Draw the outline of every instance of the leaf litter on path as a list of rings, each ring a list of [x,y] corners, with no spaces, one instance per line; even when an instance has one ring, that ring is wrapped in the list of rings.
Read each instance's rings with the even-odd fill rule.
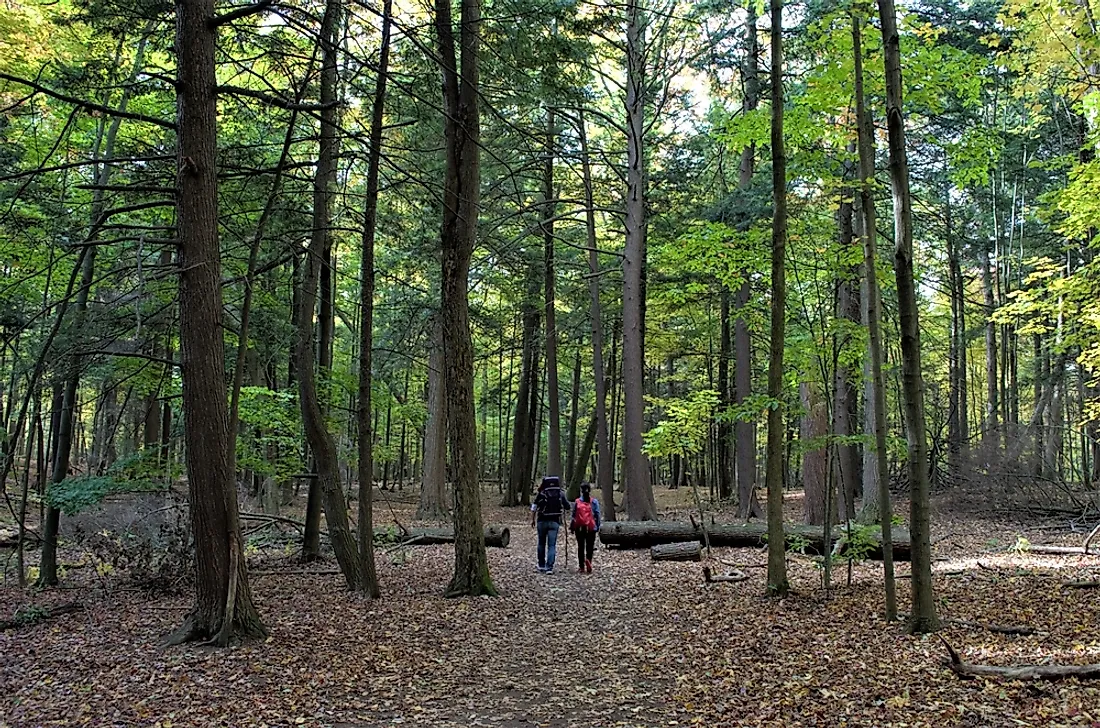
[[[339,726],[361,728],[392,726],[490,726],[512,728],[595,726],[1100,726],[1100,686],[1073,680],[1042,684],[961,680],[944,666],[945,651],[938,638],[908,636],[882,619],[881,564],[856,564],[849,587],[844,566],[834,569],[834,589],[827,596],[820,588],[820,569],[809,559],[791,558],[790,577],[797,594],[782,600],[763,598],[765,570],[751,568],[748,582],[704,585],[699,563],[651,562],[646,551],[598,550],[593,575],[579,574],[560,547],[556,574],[538,574],[534,567],[534,534],[518,512],[491,508],[490,519],[512,521],[512,547],[489,550],[491,572],[501,597],[448,600],[441,597],[454,560],[449,546],[411,546],[403,557],[379,559],[384,599],[373,603],[346,592],[338,575],[306,573],[288,557],[265,557],[263,572],[251,575],[255,598],[271,634],[267,640],[219,650],[199,647],[163,648],[160,641],[184,618],[188,597],[154,597],[121,589],[78,589],[87,610],[0,635],[0,726]],[[938,522],[936,531],[953,535],[938,547],[935,585],[941,617],[977,624],[1022,624],[1040,630],[1033,636],[1009,636],[948,623],[941,633],[967,661],[995,664],[1100,662],[1097,591],[1059,589],[1060,582],[1100,572],[1100,560],[1087,557],[1044,557],[989,548],[990,539],[1013,543],[1013,524]],[[749,549],[719,549],[714,563],[757,564],[764,555]],[[9,614],[29,599],[25,592],[0,588],[0,609]],[[42,605],[72,600],[73,591],[41,593],[32,601]],[[907,581],[898,582],[901,609],[909,602]]]

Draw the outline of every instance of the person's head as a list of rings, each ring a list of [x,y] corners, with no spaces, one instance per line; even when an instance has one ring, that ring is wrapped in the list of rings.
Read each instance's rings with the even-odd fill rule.
[[[591,501],[591,484],[587,482],[582,482],[580,486],[580,493],[583,500],[587,502]]]
[[[557,476],[545,476],[542,480],[539,490],[543,490],[547,488],[556,487],[560,487],[560,478]]]

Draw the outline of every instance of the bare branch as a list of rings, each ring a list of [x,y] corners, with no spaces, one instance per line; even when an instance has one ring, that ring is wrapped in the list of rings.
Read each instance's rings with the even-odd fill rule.
[[[123,111],[58,92],[34,81],[17,77],[0,71],[0,79],[25,86],[63,102],[82,108],[116,117],[147,123],[174,130],[175,124],[169,121],[136,113]]]

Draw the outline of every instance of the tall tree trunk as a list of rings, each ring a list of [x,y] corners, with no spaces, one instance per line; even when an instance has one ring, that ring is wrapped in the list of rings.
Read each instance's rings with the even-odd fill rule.
[[[579,397],[581,381],[581,351],[578,347],[575,356],[572,378],[572,382],[568,436],[569,443],[565,468],[567,479],[571,483],[573,471],[577,464],[576,454],[577,446],[576,440],[579,411]]]
[[[555,311],[554,212],[554,163],[556,143],[555,116],[553,109],[547,110],[546,148],[543,175],[543,220],[541,225],[544,241],[545,342],[547,415],[549,424],[547,446],[547,472],[563,478],[561,451],[560,408],[557,347],[558,341]]]
[[[962,311],[965,300],[960,294],[962,290],[959,256],[955,245],[949,184],[945,190],[945,241],[948,259],[948,277],[951,314],[949,352],[949,402],[948,425],[948,467],[951,472],[959,473],[962,463],[962,452],[966,435],[964,428],[965,393],[966,371],[964,363],[965,357],[965,330],[961,323],[963,319]]]
[[[184,427],[192,535],[195,543],[196,603],[180,629],[169,640],[174,643],[207,638],[223,646],[232,638],[261,637],[266,633],[251,598],[239,522],[228,425],[222,318],[222,286],[218,231],[216,95],[214,4],[212,0],[177,0],[176,54],[178,58],[177,93],[177,220],[180,279],[179,295]]]
[[[524,302],[521,306],[522,326],[522,345],[520,383],[517,395],[515,416],[513,428],[510,474],[502,505],[507,506],[520,505],[527,490],[531,475],[534,444],[538,434],[533,423],[536,418],[534,393],[537,389],[537,331],[539,323],[539,313],[535,303],[538,292],[538,281],[537,268],[533,263],[528,267]]]
[[[315,487],[323,507],[331,542],[342,573],[349,588],[355,590],[360,588],[361,567],[358,548],[350,529],[335,441],[326,427],[323,405],[316,381],[317,364],[313,342],[313,315],[317,301],[319,278],[325,288],[322,273],[330,261],[333,188],[336,178],[337,51],[339,42],[339,23],[343,10],[339,0],[327,0],[321,25],[322,61],[320,101],[324,108],[320,113],[320,140],[313,195],[313,215],[311,236],[304,262],[304,272],[301,289],[296,348],[296,370],[304,429],[316,466],[316,477],[311,480],[311,492]],[[321,307],[319,345],[322,376],[330,362],[331,338],[326,337],[326,311]]]
[[[836,480],[839,493],[838,513],[842,521],[855,519],[855,501],[859,485],[859,460],[857,448],[849,439],[856,435],[857,401],[856,375],[848,365],[846,357],[840,355],[835,363],[833,421],[832,433],[839,438],[836,448]],[[850,335],[846,332],[856,329],[860,323],[858,266],[841,272],[837,283],[836,302],[836,316],[839,321],[848,323],[839,335],[838,352],[849,347]],[[845,252],[854,246],[852,188],[846,187],[842,192],[842,200],[838,214],[840,246]],[[845,178],[851,180],[852,172],[851,165],[846,165]],[[856,152],[851,146],[849,152]]]
[[[455,554],[454,575],[446,591],[447,596],[495,594],[487,563],[482,524],[480,491],[477,477],[475,416],[473,394],[473,352],[468,309],[468,279],[470,262],[476,241],[480,178],[479,159],[478,64],[481,0],[461,0],[460,41],[462,50],[460,68],[456,53],[450,0],[435,0],[435,21],[443,73],[446,161],[443,201],[442,248],[442,311],[448,421],[451,456],[454,467],[454,500]]]
[[[992,318],[996,305],[994,294],[994,287],[989,250],[983,250],[979,255],[985,308],[984,315],[986,319],[985,332],[986,378],[987,391],[986,395],[985,420],[983,428],[983,443],[987,460],[995,457],[1000,441],[998,415],[999,411],[998,394],[998,373],[996,324]]]
[[[897,620],[897,611],[891,535],[893,514],[890,495],[886,440],[885,376],[883,370],[883,346],[881,328],[881,295],[877,273],[877,228],[874,193],[875,161],[873,127],[870,114],[867,109],[863,83],[862,18],[857,11],[853,16],[854,86],[859,153],[860,203],[864,257],[863,266],[865,285],[864,298],[869,339],[871,396],[867,401],[874,437],[874,489],[865,488],[865,493],[874,493],[883,540],[883,559],[886,620],[891,621]]]
[[[447,500],[446,482],[447,428],[447,404],[442,342],[442,320],[437,317],[432,320],[430,352],[428,367],[427,402],[428,417],[425,427],[423,469],[419,504],[416,514],[417,520],[431,520],[446,521],[450,515]]]
[[[361,255],[359,366],[357,417],[358,534],[360,563],[359,588],[369,598],[379,598],[381,594],[376,568],[373,541],[373,433],[370,420],[372,404],[373,302],[375,290],[375,245],[379,188],[379,177],[390,44],[392,0],[385,0],[382,16],[381,44],[372,111]],[[387,410],[387,442],[389,437],[390,414]]]
[[[644,144],[645,66],[643,9],[640,0],[627,0],[627,43],[626,50],[627,72],[627,149],[626,238],[623,263],[623,378],[624,402],[623,433],[624,477],[626,489],[625,507],[632,520],[655,520],[657,516],[647,457],[642,449],[645,413],[644,388],[645,284],[647,216],[647,175]]]
[[[723,284],[720,291],[719,314],[720,341],[717,374],[717,386],[720,404],[723,409],[728,409],[732,403],[732,389],[730,385],[729,366],[732,354],[730,307],[730,296],[728,287]],[[731,498],[733,494],[733,484],[734,478],[732,457],[733,451],[732,428],[727,418],[723,418],[717,425],[716,455],[718,475],[718,497],[723,500]]]
[[[616,521],[616,508],[614,498],[614,461],[609,440],[609,427],[607,407],[608,379],[605,369],[603,346],[604,337],[601,304],[599,292],[599,265],[594,203],[594,191],[584,115],[578,112],[577,125],[580,145],[586,213],[586,239],[588,250],[590,318],[592,331],[593,377],[596,397],[595,406],[597,465],[597,482],[602,498],[602,517],[608,521]]]
[[[735,443],[736,479],[738,495],[738,518],[746,519],[764,516],[756,494],[756,456],[755,425],[753,421],[739,419],[734,425]],[[751,287],[747,271],[735,296],[734,347],[734,404],[741,405],[751,396],[752,382],[752,358],[751,337],[745,313],[751,297]],[[756,110],[759,102],[759,85],[757,20],[755,3],[747,3],[747,10],[744,65],[742,71],[744,79],[744,104],[747,111]],[[742,153],[739,170],[739,187],[744,190],[751,184],[755,166],[755,145],[749,145]]]
[[[895,274],[898,291],[901,340],[904,402],[909,450],[908,467],[910,486],[910,530],[912,546],[912,604],[909,629],[917,634],[933,631],[939,624],[932,592],[928,460],[923,396],[924,388],[921,367],[919,316],[914,277],[911,202],[903,113],[900,39],[897,28],[894,0],[878,0],[885,63],[888,145],[895,214]]]
[[[768,396],[772,403],[768,410],[767,458],[766,471],[768,542],[768,567],[767,571],[768,593],[777,596],[785,596],[789,590],[786,568],[786,545],[783,524],[784,416],[783,398],[785,318],[786,310],[785,260],[787,236],[786,163],[783,126],[784,96],[782,81],[783,57],[782,24],[783,0],[771,0],[771,136],[773,214],[771,252],[771,295],[770,354],[768,376]]]
[[[801,418],[799,438],[802,449],[802,460],[801,471],[804,494],[803,505],[804,523],[815,525],[824,525],[827,504],[832,501],[827,492],[829,485],[827,449],[823,441],[828,433],[827,411],[825,402],[821,395],[816,382],[801,381],[799,391],[802,406],[806,413]],[[819,441],[817,445],[810,444],[815,440]]]
[[[76,413],[77,393],[82,365],[80,356],[73,354],[67,358],[60,410],[56,420],[52,482],[56,484],[68,477]],[[116,116],[100,128],[100,137],[96,139],[95,155],[101,158],[93,170],[98,189],[93,191],[91,210],[91,225],[88,236],[89,241],[95,238],[104,222],[103,215],[105,204],[104,187],[109,183],[113,167],[109,162],[113,157],[116,138],[122,119]],[[60,510],[48,505],[42,531],[43,546],[40,556],[38,586],[52,586],[58,583],[56,550],[60,524]],[[73,332],[81,332],[88,306],[88,301],[94,278],[98,245],[87,247],[80,264],[80,283],[73,309]],[[117,108],[125,112],[131,97],[135,81],[144,66],[144,51],[151,27],[147,26],[138,46],[128,84],[123,91]]]

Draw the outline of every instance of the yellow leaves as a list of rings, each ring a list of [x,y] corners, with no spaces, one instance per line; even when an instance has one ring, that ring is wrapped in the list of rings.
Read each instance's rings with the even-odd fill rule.
[[[907,707],[910,703],[909,691],[907,690],[901,695],[893,696],[885,701],[886,706],[891,708],[898,709]]]

